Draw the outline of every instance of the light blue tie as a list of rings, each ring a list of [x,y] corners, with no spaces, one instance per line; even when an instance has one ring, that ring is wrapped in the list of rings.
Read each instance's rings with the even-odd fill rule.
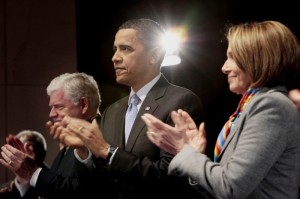
[[[129,106],[126,113],[125,134],[125,143],[126,145],[131,129],[133,124],[135,120],[136,116],[138,112],[137,104],[138,105],[140,101],[140,98],[135,94],[131,97]]]

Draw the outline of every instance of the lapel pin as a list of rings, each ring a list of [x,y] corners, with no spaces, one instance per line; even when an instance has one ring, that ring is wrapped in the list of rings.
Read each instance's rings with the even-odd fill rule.
[[[145,110],[148,111],[150,110],[150,107],[146,107]]]

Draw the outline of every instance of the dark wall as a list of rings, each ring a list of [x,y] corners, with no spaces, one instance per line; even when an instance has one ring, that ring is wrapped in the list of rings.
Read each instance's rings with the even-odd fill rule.
[[[39,131],[45,136],[48,146],[48,150],[46,160],[48,164],[51,164],[54,157],[58,151],[58,144],[49,134],[46,128],[46,123],[49,119],[49,104],[46,88],[51,79],[60,74],[67,72],[72,72],[77,71],[76,54],[75,1],[71,0],[42,0],[44,1],[30,0],[23,1],[15,0],[0,0],[0,147],[5,143],[5,139],[8,134],[16,134],[21,131],[27,129]],[[13,177],[12,172],[8,171],[4,166],[0,165],[0,184]]]

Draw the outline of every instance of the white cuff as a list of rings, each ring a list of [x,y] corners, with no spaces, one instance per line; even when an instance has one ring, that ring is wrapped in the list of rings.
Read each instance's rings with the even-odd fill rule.
[[[92,154],[88,148],[88,153],[89,153],[87,158],[83,160],[84,159],[81,159],[79,155],[78,155],[76,150],[74,150],[74,154],[77,160],[83,164],[88,168],[91,169],[95,168],[94,163],[93,165]]]
[[[23,183],[19,183],[16,177],[14,181],[15,183],[15,185],[19,192],[21,197],[23,197],[29,189],[30,187],[30,186],[29,182]]]
[[[42,168],[38,168],[33,174],[30,180],[30,185],[34,187],[36,186],[37,181],[40,171],[41,173]]]

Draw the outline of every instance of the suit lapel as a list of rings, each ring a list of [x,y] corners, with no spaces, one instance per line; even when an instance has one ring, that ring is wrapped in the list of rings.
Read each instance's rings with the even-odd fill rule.
[[[233,128],[232,132],[230,132],[228,136],[220,153],[220,159],[223,153],[226,149],[228,145],[232,140],[235,135],[236,134],[241,132],[242,127],[244,124],[245,116],[248,111],[252,105],[254,100],[259,94],[259,93],[254,96],[252,100],[250,100],[249,104],[245,107],[244,111],[239,115],[234,124],[234,128]]]
[[[146,128],[145,124],[141,118],[141,116],[145,113],[153,114],[155,110],[156,110],[158,106],[157,99],[163,97],[166,90],[166,86],[169,84],[163,75],[162,76],[149,92],[140,108],[135,121],[132,127],[131,132],[126,145],[125,148],[126,150],[130,151],[133,147],[135,143],[137,138],[142,132],[146,132],[148,130],[144,129]],[[123,123],[124,125],[126,111],[125,109],[125,113],[123,119]],[[124,141],[124,136],[123,137],[122,135],[123,139]],[[123,134],[124,135],[124,131]]]
[[[122,148],[125,148],[125,119],[126,113],[128,106],[127,101],[128,103],[128,96],[126,99],[126,103],[123,104],[120,108],[120,114],[116,114],[118,115],[116,118],[116,124],[119,124],[123,127],[121,128],[117,128],[120,129],[120,133],[119,131],[115,136],[114,140],[116,141],[117,146],[122,146]]]
[[[125,125],[125,115],[127,110],[128,104],[128,97],[130,96],[126,96],[112,105],[107,109],[104,112],[101,119],[100,124],[100,128],[102,132],[104,137],[111,145],[120,147],[120,148],[124,149],[125,147],[124,129]]]
[[[223,154],[223,153],[226,149],[228,145],[231,141],[234,136],[241,127],[240,127],[242,122],[240,121],[242,121],[244,117],[240,117],[236,119],[239,119],[237,120],[233,129],[229,134],[220,153],[219,160]]]
[[[64,157],[64,155],[66,151],[67,147],[63,147],[65,148],[61,149],[53,162],[51,166],[51,170],[56,172],[60,166],[61,163]]]
[[[59,165],[58,170],[57,168],[57,173],[63,175],[67,175],[69,173],[71,174],[73,171],[71,169],[73,166],[75,158],[74,153],[74,149],[71,148],[67,148],[64,155],[63,156]],[[73,165],[72,166],[72,167],[69,166]]]

